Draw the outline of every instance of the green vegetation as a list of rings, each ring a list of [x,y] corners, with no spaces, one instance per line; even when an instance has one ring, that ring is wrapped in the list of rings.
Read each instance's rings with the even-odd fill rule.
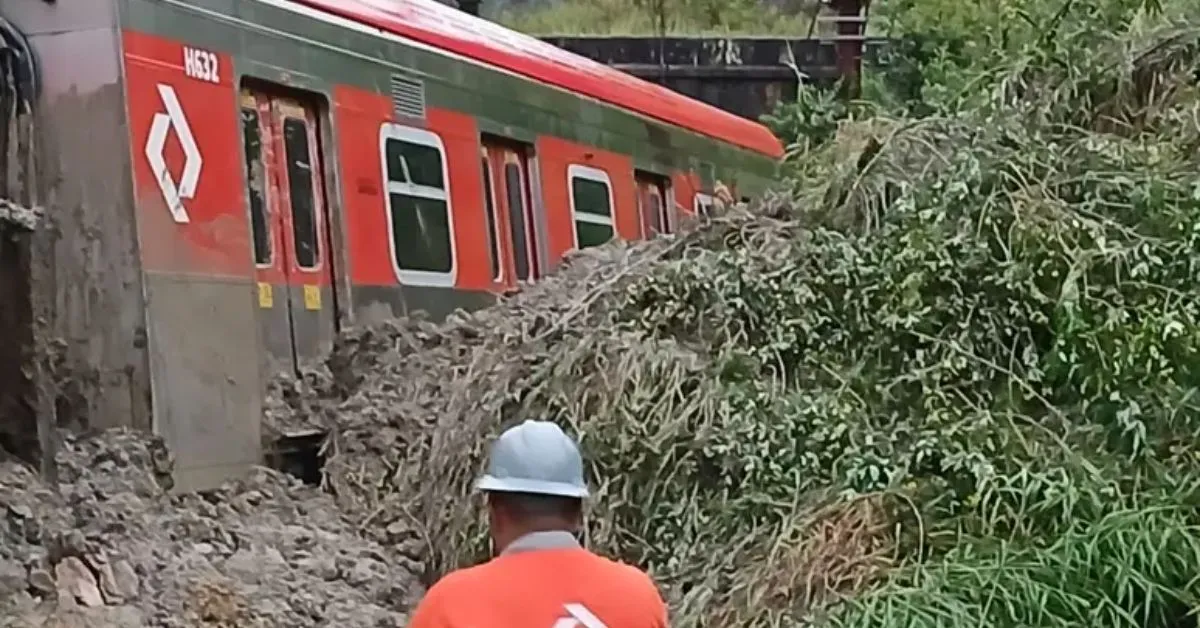
[[[822,296],[814,305],[824,325],[806,328],[824,340],[803,342],[801,372],[827,374],[802,386],[826,416],[847,407],[839,424],[843,437],[831,456],[844,470],[832,485],[901,497],[912,515],[893,509],[893,568],[818,616],[834,626],[1177,626],[1197,608],[1200,520],[1195,511],[1200,478],[1197,346],[1200,341],[1200,300],[1195,289],[1200,247],[1200,21],[1176,7],[1118,1],[1095,3],[1002,2],[946,13],[930,2],[896,6],[886,19],[921,42],[893,72],[924,77],[918,84],[868,80],[867,101],[847,105],[811,89],[776,112],[769,122],[795,140],[788,166],[809,240],[797,256],[820,259],[791,291]],[[800,321],[815,314],[796,312],[782,318]]]
[[[820,26],[812,19],[818,5],[807,0],[782,3],[778,6],[765,6],[757,0],[565,0],[535,7],[501,11],[495,18],[510,28],[536,35],[618,35],[641,36],[654,35],[664,32],[669,35],[775,35],[802,36],[820,32]]]

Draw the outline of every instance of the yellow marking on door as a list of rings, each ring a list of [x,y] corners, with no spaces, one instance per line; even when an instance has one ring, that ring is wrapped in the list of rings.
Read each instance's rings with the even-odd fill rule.
[[[311,310],[317,310],[321,309],[321,294],[319,286],[313,285],[304,285],[304,300],[306,309]]]
[[[258,282],[258,301],[260,308],[269,309],[273,307],[273,288],[271,284],[266,282]]]

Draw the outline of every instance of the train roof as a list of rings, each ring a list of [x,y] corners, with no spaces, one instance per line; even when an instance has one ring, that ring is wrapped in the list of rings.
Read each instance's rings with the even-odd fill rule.
[[[291,0],[315,9],[439,48],[574,92],[774,158],[782,157],[784,150],[778,139],[764,126],[544,42],[458,10],[435,0]]]

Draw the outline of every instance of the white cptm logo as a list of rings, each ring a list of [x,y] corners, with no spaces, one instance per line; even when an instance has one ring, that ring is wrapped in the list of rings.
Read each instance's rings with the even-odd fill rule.
[[[165,84],[158,84],[157,88],[165,111],[155,114],[145,146],[145,154],[173,219],[177,223],[189,223],[190,218],[182,200],[194,197],[201,172],[203,160],[174,88]],[[173,128],[179,139],[185,156],[185,163],[180,181],[176,184],[167,168],[164,152],[168,134]]]
[[[583,605],[574,603],[564,605],[568,616],[558,619],[552,628],[607,628],[606,624]]]

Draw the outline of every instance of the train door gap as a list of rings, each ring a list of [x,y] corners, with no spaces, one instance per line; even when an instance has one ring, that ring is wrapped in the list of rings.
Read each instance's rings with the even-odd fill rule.
[[[338,195],[336,186],[337,168],[336,158],[326,159],[326,155],[336,155],[336,146],[329,128],[331,124],[328,104],[320,98],[316,116],[317,130],[315,140],[316,153],[319,157],[319,168],[316,172],[321,187],[321,215],[323,227],[319,232],[321,244],[326,252],[327,275],[329,279],[328,293],[330,297],[328,307],[332,320],[332,330],[334,337],[343,329],[343,300],[347,297],[339,287],[349,287],[348,277],[343,277],[340,264],[343,259],[339,255],[343,250],[335,236],[335,229],[340,212],[341,205],[337,200]],[[331,337],[327,348],[331,348],[333,338]],[[339,284],[339,278],[348,282]]]
[[[304,362],[324,356],[331,347],[338,327],[337,293],[333,262],[335,258],[328,201],[322,119],[329,109],[320,95],[304,93],[250,80],[243,85],[242,108],[247,170],[246,174],[260,316],[266,353],[272,374],[287,369],[299,374]]]
[[[666,177],[641,170],[635,170],[635,179],[637,186],[637,203],[641,236],[645,239],[652,238],[659,234],[672,233],[676,226],[674,202],[670,202],[670,183]]]
[[[281,435],[270,446],[266,458],[272,468],[295,477],[310,486],[320,486],[325,461],[324,444],[327,433],[318,429]]]
[[[536,182],[532,180],[530,161],[533,154],[532,146],[496,136],[482,135],[481,140],[481,159],[493,270],[494,281],[508,290],[516,289],[519,285],[535,281],[544,274],[539,254],[541,235],[537,227],[538,223],[533,191]]]

